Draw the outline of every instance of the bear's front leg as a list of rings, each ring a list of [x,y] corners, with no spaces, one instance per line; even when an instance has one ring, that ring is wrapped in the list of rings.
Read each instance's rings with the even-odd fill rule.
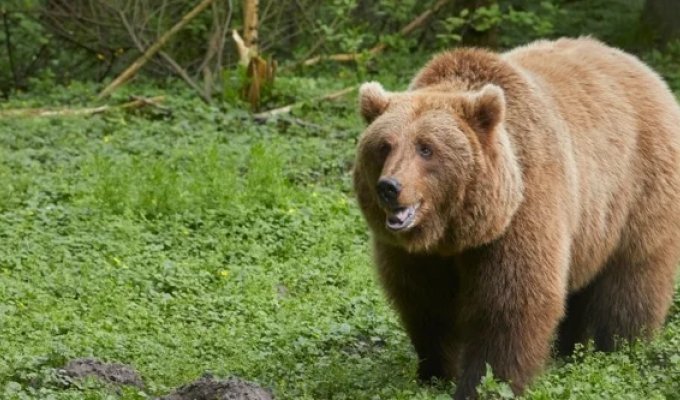
[[[418,358],[418,380],[423,383],[427,383],[434,378],[443,381],[452,380],[457,374],[458,352],[458,343],[455,336],[455,330],[451,325],[451,320],[442,319],[440,315],[432,315],[424,308],[419,310],[405,307],[398,308],[400,315],[410,339],[416,351]]]
[[[481,251],[475,263],[469,266],[461,283],[466,292],[462,294],[461,313],[462,323],[465,327],[464,352],[462,359],[462,373],[457,383],[456,400],[473,399],[477,397],[476,388],[485,372],[487,364],[491,367],[495,377],[509,383],[516,394],[521,394],[525,387],[539,371],[549,355],[551,338],[563,314],[565,269],[567,258],[554,253],[539,251],[529,255],[517,254],[522,248],[508,246],[505,250],[502,244]]]
[[[421,382],[426,382],[432,379],[449,380],[457,376],[459,339],[455,325],[456,321],[455,308],[456,296],[458,289],[458,281],[456,269],[452,259],[429,255],[416,255],[408,253],[400,248],[380,243],[375,243],[375,253],[380,281],[398,313],[418,356],[418,377]]]

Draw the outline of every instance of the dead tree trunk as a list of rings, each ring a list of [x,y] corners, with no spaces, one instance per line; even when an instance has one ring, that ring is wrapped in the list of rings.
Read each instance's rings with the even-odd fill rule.
[[[243,38],[245,46],[249,48],[253,54],[258,54],[258,33],[259,25],[258,16],[259,0],[244,0],[244,27]]]

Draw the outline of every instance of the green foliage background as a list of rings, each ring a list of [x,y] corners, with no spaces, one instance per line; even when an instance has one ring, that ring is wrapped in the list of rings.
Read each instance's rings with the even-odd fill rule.
[[[664,51],[672,38],[654,29],[660,24],[646,15],[645,2],[668,2],[668,0],[455,0],[441,8],[432,19],[413,34],[404,36],[399,31],[420,14],[432,7],[434,1],[398,0],[334,0],[330,1],[302,0],[287,1],[261,0],[260,46],[264,53],[275,58],[284,66],[295,65],[311,56],[341,53],[365,53],[378,43],[385,43],[395,52],[407,54],[438,51],[456,45],[478,45],[502,49],[516,46],[534,39],[564,36],[593,35],[609,43],[639,53],[654,48]],[[57,83],[68,83],[74,79],[99,81],[110,79],[130,64],[139,52],[120,16],[125,16],[141,41],[149,44],[167,30],[198,2],[184,0],[161,1],[145,0],[4,0],[0,7],[0,91],[7,97],[12,90],[34,88],[39,79]],[[213,33],[215,18],[229,17],[228,29],[242,29],[242,0],[216,0],[217,14],[203,12],[163,48],[195,78],[200,80],[202,59]],[[147,64],[146,76],[161,78],[173,75],[172,69],[158,60]],[[226,71],[232,69],[238,58],[230,42],[226,47],[224,63]],[[371,58],[367,55],[360,64]],[[14,66],[10,65],[10,51]],[[298,70],[306,75],[310,71]]]

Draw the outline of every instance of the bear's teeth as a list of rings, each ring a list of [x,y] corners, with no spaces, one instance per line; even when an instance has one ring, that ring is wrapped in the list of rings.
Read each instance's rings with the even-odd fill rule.
[[[390,213],[387,214],[387,219],[386,224],[389,229],[395,230],[400,230],[409,228],[414,225],[415,213],[418,208],[419,204],[415,206],[412,206],[399,208]]]
[[[404,208],[396,213],[395,215],[400,221],[404,221],[408,216],[409,214],[410,208]]]

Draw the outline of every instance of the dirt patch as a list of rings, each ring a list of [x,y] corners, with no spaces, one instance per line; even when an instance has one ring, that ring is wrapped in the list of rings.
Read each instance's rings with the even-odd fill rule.
[[[215,379],[212,375],[206,374],[198,380],[192,383],[181,386],[171,393],[156,400],[273,400],[274,398],[270,391],[252,383],[233,377],[223,380]]]
[[[270,390],[236,377],[231,377],[227,379],[216,379],[210,374],[205,374],[199,379],[191,383],[178,387],[170,393],[155,400],[273,400],[274,396]],[[66,385],[70,385],[83,378],[94,377],[107,384],[114,386],[117,392],[120,386],[125,385],[135,386],[143,390],[144,386],[142,378],[136,370],[128,365],[116,363],[106,363],[93,358],[83,358],[69,361],[64,367],[58,370],[58,374],[62,376]]]
[[[71,361],[58,372],[72,379],[78,379],[88,377],[95,377],[107,383],[118,386],[123,385],[129,385],[143,388],[144,384],[138,372],[133,368],[125,364],[111,363],[106,363],[96,359],[88,358],[76,359]]]

